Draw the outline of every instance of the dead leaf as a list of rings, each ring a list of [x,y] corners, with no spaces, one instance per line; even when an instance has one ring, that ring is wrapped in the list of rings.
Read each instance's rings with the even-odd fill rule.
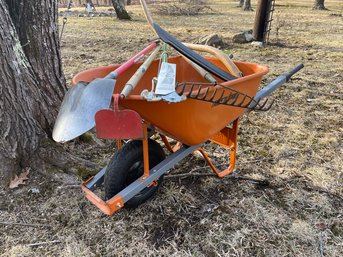
[[[16,174],[15,177],[10,181],[9,186],[10,189],[17,188],[19,185],[27,183],[25,181],[29,179],[28,177],[29,171],[30,173],[30,168],[28,168],[18,176]]]

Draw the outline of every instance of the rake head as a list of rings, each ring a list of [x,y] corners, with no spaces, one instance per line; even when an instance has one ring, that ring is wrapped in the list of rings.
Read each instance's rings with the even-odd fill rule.
[[[256,100],[252,97],[245,94],[227,86],[220,84],[215,83],[189,82],[183,82],[178,84],[177,83],[176,91],[179,95],[183,95],[189,98],[197,100],[204,101],[212,103],[212,107],[215,107],[219,105],[223,105],[236,107],[250,110],[259,111],[268,111],[272,106],[274,101],[257,99]],[[216,86],[220,86],[222,88],[214,87]]]

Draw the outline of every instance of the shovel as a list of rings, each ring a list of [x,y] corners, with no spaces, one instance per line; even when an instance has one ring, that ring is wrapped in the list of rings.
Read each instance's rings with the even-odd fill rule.
[[[228,81],[236,79],[237,77],[230,74],[208,61],[200,55],[195,52],[180,42],[157,24],[153,20],[150,13],[145,0],[140,0],[140,2],[147,20],[150,26],[156,35],[164,42],[168,44],[183,55],[207,71],[215,75],[224,81]]]
[[[118,104],[120,99],[124,99],[131,93],[147,70],[157,55],[161,47],[159,45],[138,69],[135,73],[126,84],[119,96],[119,94],[113,95],[114,103],[114,109],[105,109],[97,111],[95,115],[96,131],[97,137],[105,139],[134,139],[143,138],[143,131],[142,120],[139,114],[132,110],[127,109],[123,110],[119,110]]]
[[[73,139],[77,137],[91,129],[95,126],[95,121],[94,117],[97,111],[109,107],[114,89],[116,81],[115,79],[157,46],[157,42],[152,42],[151,44],[139,53],[123,64],[118,68],[110,73],[104,78],[100,78],[96,79],[87,85],[86,83],[81,82],[71,88],[66,94],[64,98],[58,115],[55,124],[52,135],[53,139],[57,142],[65,142]]]

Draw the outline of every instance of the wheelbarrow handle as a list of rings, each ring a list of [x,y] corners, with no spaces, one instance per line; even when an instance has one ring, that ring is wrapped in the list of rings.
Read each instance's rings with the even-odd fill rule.
[[[302,69],[303,67],[304,69],[304,64],[300,64],[298,65],[290,71],[289,72],[284,74],[286,77],[286,82],[296,73]]]
[[[257,101],[268,96],[285,83],[289,80],[291,76],[292,76],[303,68],[305,66],[302,64],[300,64],[298,65],[290,71],[281,75],[274,80],[269,84],[259,91],[257,93],[254,99]]]

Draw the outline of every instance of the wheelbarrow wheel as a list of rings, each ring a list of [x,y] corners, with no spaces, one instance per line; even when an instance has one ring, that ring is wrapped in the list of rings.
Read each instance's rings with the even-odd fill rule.
[[[112,158],[109,164],[108,164],[104,179],[105,193],[105,199],[108,200],[143,175],[144,171],[143,154],[143,146],[141,140],[132,140],[123,146],[121,150],[116,153]],[[124,204],[124,207],[131,208],[135,208],[146,201],[153,196],[163,179],[162,175],[158,180],[156,185],[152,185],[144,189]],[[155,166],[165,159],[165,154],[163,148],[158,143],[153,140],[149,139],[148,146],[149,144],[149,167],[151,168]]]

